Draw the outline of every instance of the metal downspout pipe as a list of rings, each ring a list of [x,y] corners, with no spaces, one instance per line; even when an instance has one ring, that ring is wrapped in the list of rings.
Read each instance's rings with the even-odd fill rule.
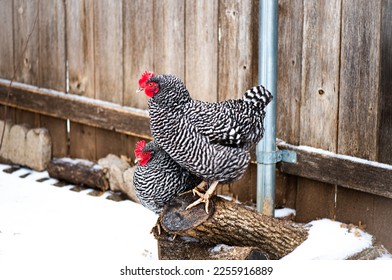
[[[264,123],[265,130],[263,139],[258,143],[256,148],[257,164],[257,210],[262,213],[269,216],[274,216],[275,186],[276,150],[276,115],[277,83],[277,70],[278,26],[278,0],[260,0],[259,7],[259,53],[258,66],[259,72],[258,77],[259,83],[265,86],[273,95],[274,99],[266,108],[266,117]]]

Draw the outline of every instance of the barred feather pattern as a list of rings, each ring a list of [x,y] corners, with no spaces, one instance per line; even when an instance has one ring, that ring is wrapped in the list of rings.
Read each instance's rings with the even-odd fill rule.
[[[239,147],[248,150],[254,145],[262,139],[264,131],[263,123],[265,116],[264,108],[269,104],[272,99],[272,94],[262,86],[260,85],[247,90],[243,95],[243,99],[233,100],[228,100],[221,102],[211,103],[193,100],[185,108],[185,113],[201,134],[205,135],[209,138],[211,142],[235,147]]]
[[[201,179],[191,174],[175,162],[164,150],[159,147],[155,141],[151,141],[145,145],[144,152],[148,151],[152,152],[152,157],[145,166],[139,164],[135,167],[135,171],[133,179],[136,194],[143,206],[158,214],[163,210],[164,205],[181,193],[191,189],[201,182]]]
[[[272,95],[261,86],[246,92],[243,99],[237,100],[228,100],[223,102],[211,103],[193,100],[182,81],[173,75],[157,75],[148,80],[158,82],[160,90],[149,101],[150,127],[155,140],[177,163],[191,172],[209,182],[215,181],[224,182],[229,182],[240,178],[246,170],[250,159],[249,148],[257,142],[263,136],[263,120],[265,115],[264,108],[272,98]]]

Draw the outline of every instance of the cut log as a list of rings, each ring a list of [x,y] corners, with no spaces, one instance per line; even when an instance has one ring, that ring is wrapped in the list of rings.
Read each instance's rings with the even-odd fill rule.
[[[119,191],[127,195],[129,199],[137,203],[140,203],[136,195],[135,189],[133,183],[134,167],[131,167],[128,161],[128,159],[123,156],[119,157],[117,155],[109,154],[104,158],[98,159],[98,164],[104,169],[106,170],[106,176],[108,179],[110,184],[110,188],[114,193]]]
[[[209,213],[207,215],[204,209],[204,204],[200,204],[189,210],[184,209],[197,198],[189,192],[176,198],[167,204],[161,214],[158,221],[162,229],[168,233],[175,235],[190,237],[198,240],[202,244],[210,245],[223,244],[231,246],[250,247],[254,247],[265,253],[268,259],[279,259],[288,254],[305,241],[308,236],[308,229],[305,225],[286,220],[275,219],[261,214],[253,209],[237,203],[215,196],[210,200]]]
[[[65,158],[53,158],[49,164],[47,170],[50,177],[62,180],[78,185],[83,185],[98,189],[102,191],[105,191],[109,189],[109,183],[104,170],[98,165],[92,162],[85,160]]]
[[[186,260],[267,260],[266,254],[259,249],[260,248],[252,247],[230,246],[222,244],[212,246],[204,244],[200,244],[197,240],[180,236],[175,238],[166,232],[162,232],[161,234],[157,234],[157,231],[154,231],[154,235],[158,241],[158,251],[159,259],[164,260],[171,260],[175,259]]]

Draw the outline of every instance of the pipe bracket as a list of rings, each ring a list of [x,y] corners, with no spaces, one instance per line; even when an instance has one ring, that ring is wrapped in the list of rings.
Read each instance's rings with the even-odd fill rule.
[[[257,153],[257,162],[261,164],[274,164],[281,161],[289,163],[297,163],[297,154],[295,151],[287,150],[276,150],[278,151],[270,152],[263,152]]]

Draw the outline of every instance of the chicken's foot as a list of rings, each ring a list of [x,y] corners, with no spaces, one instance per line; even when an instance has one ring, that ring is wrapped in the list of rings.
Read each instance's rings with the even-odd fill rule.
[[[214,181],[210,186],[209,188],[204,194],[199,192],[196,190],[197,186],[194,190],[195,192],[200,198],[191,204],[186,207],[186,210],[190,209],[195,206],[201,203],[205,203],[205,210],[208,215],[208,213],[209,199],[212,195],[215,190],[215,189],[219,182],[218,181]]]

